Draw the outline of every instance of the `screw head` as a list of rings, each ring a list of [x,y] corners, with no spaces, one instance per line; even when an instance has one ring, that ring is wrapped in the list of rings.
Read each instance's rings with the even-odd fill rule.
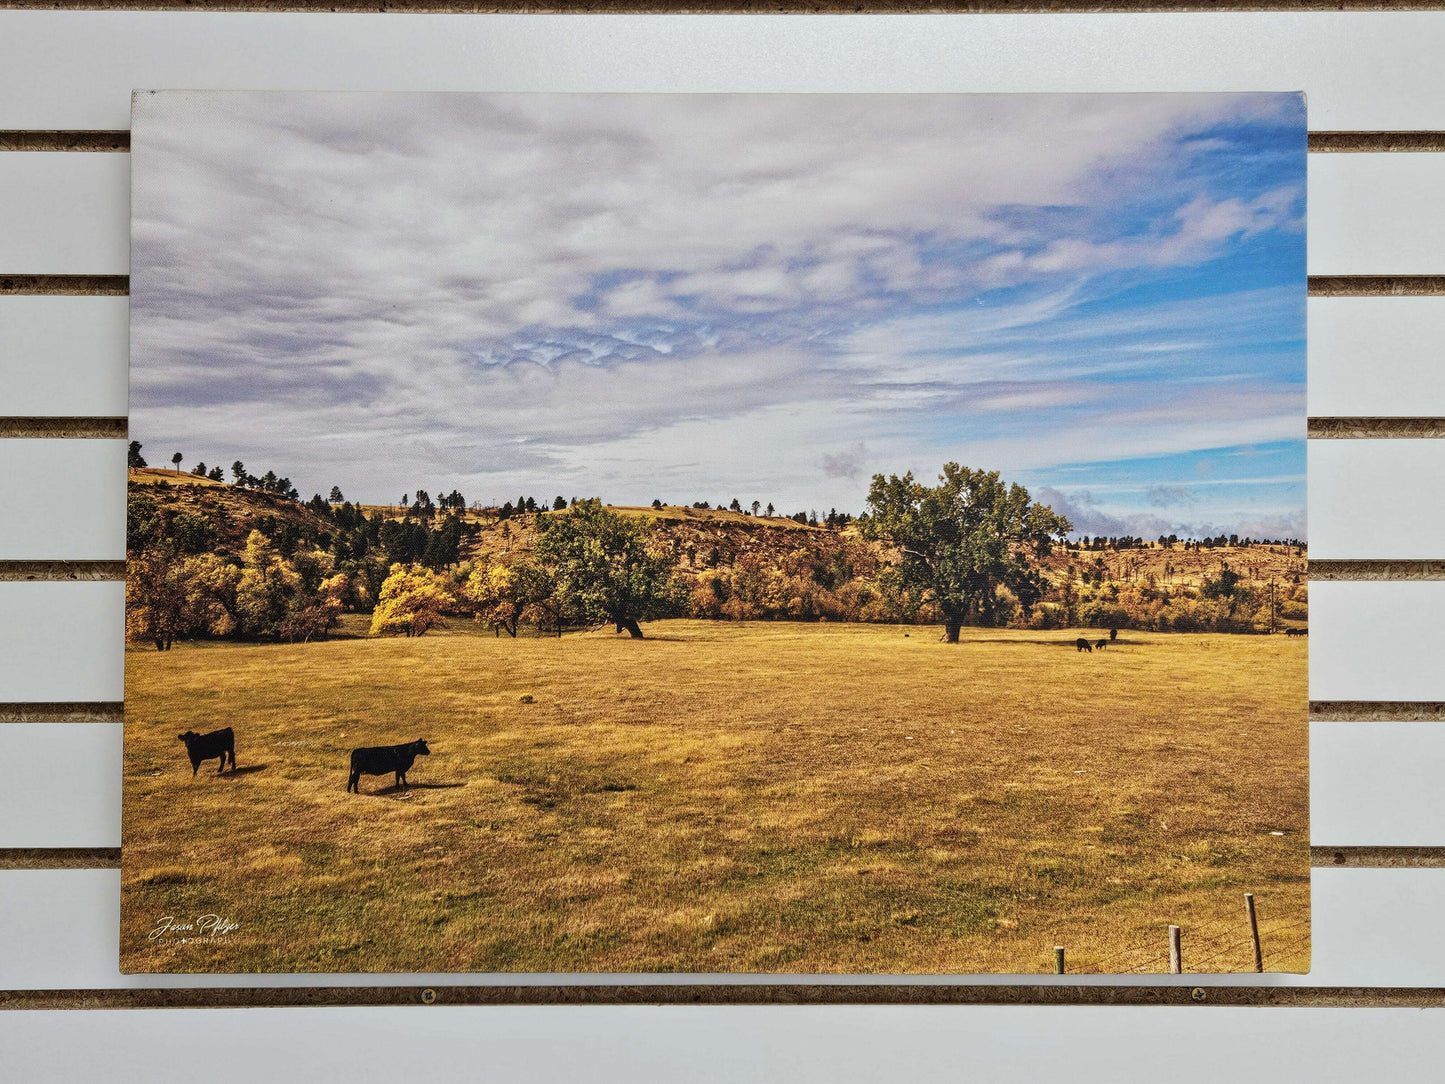
[[[423,1004],[432,1004],[436,1002],[438,996],[436,990],[429,988],[425,988],[421,993],[420,998]]]
[[[1202,988],[1196,987],[1191,990],[1191,998],[1197,1002],[1203,1002],[1206,998],[1206,991]]]

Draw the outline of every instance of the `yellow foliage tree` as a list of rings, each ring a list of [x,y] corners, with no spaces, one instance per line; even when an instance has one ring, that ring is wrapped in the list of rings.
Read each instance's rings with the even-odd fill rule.
[[[551,577],[535,563],[525,558],[517,558],[510,563],[475,567],[461,589],[465,600],[473,606],[478,619],[488,621],[498,636],[503,629],[515,638],[522,618],[530,613],[532,620],[542,621],[546,604],[551,598],[554,588]],[[549,610],[544,616],[555,617]]]
[[[159,651],[169,650],[174,640],[185,633],[187,624],[186,583],[181,564],[169,550],[152,550],[128,561],[126,587],[126,633],[128,639],[138,642],[152,642]]]
[[[249,636],[274,636],[288,612],[288,603],[302,582],[292,566],[281,557],[269,539],[260,530],[252,530],[247,539],[236,597],[237,616],[243,633]]]
[[[441,624],[443,611],[458,604],[446,581],[430,570],[420,566],[408,566],[397,563],[391,566],[390,573],[382,585],[373,615],[371,630],[372,635],[403,634],[409,637],[422,635],[431,628]]]

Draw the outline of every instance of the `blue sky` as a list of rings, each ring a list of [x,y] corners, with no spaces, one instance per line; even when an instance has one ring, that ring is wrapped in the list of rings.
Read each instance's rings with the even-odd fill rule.
[[[861,510],[871,474],[909,470],[930,479],[948,459],[1001,471],[1072,517],[1080,533],[1305,535],[1305,115],[1296,95],[391,95],[159,93],[138,98],[133,123],[132,430],[151,454],[278,469],[308,494],[339,484],[348,496],[384,503],[420,486],[480,499],[595,494],[615,503],[759,500],[782,509]]]

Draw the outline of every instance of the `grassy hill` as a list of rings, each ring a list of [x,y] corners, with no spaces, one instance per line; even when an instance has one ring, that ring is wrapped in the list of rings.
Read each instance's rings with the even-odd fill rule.
[[[128,541],[132,553],[161,538],[175,538],[180,552],[240,557],[250,531],[260,530],[286,558],[300,549],[328,551],[339,569],[356,569],[369,584],[372,599],[391,562],[425,561],[439,568],[511,561],[530,552],[547,517],[567,515],[567,510],[502,515],[496,510],[468,510],[418,518],[398,506],[302,504],[279,495],[159,469],[131,470],[131,520]],[[855,524],[842,529],[809,526],[783,517],[760,517],[718,508],[609,506],[615,512],[645,520],[655,527],[654,545],[668,554],[674,565],[682,614],[708,618],[894,621],[938,620],[928,604],[910,604],[887,585],[886,569],[898,556],[884,543],[865,539]],[[1032,613],[1012,612],[1010,623],[1042,628],[1130,626],[1190,631],[1286,628],[1306,623],[1307,558],[1302,548],[1283,545],[1188,546],[1147,543],[1126,548],[1058,546],[1040,565],[1049,589]],[[442,531],[449,532],[447,547],[431,546]]]

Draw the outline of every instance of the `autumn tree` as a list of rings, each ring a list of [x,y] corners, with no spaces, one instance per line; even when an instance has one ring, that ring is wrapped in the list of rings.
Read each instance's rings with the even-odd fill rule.
[[[241,633],[248,637],[268,637],[276,635],[290,608],[289,604],[300,585],[300,579],[292,566],[281,557],[272,541],[258,530],[253,529],[248,536],[242,560],[241,578],[237,586],[236,607],[238,623]]]
[[[956,643],[963,623],[996,624],[999,616],[999,589],[1006,586],[1026,611],[1042,596],[1044,585],[1038,563],[1072,527],[1067,519],[1031,499],[1027,490],[1018,484],[1004,485],[998,472],[975,470],[947,462],[936,487],[916,482],[912,474],[873,477],[868,497],[870,517],[863,529],[871,537],[884,539],[899,550],[898,570],[905,587],[935,602],[944,618],[946,642]]]
[[[186,585],[182,567],[172,550],[156,547],[128,560],[126,586],[126,635],[132,641],[153,643],[158,651],[168,651],[176,638],[184,635],[186,623]]]
[[[423,567],[398,564],[393,565],[380,590],[371,625],[371,634],[403,634],[409,637],[422,635],[431,628],[441,624],[443,611],[457,604],[445,578]]]
[[[669,602],[668,580],[673,560],[653,544],[654,529],[641,519],[623,516],[604,507],[598,498],[580,501],[566,514],[547,517],[535,546],[536,557],[556,578],[558,598],[566,610],[587,623],[610,623],[635,638],[643,638],[639,622],[662,612]]]
[[[522,558],[509,563],[478,567],[472,570],[463,588],[463,595],[475,608],[478,618],[489,622],[498,636],[503,629],[515,638],[521,621],[530,611],[534,617],[541,617],[540,612],[552,597],[555,586],[550,574],[535,562]]]

